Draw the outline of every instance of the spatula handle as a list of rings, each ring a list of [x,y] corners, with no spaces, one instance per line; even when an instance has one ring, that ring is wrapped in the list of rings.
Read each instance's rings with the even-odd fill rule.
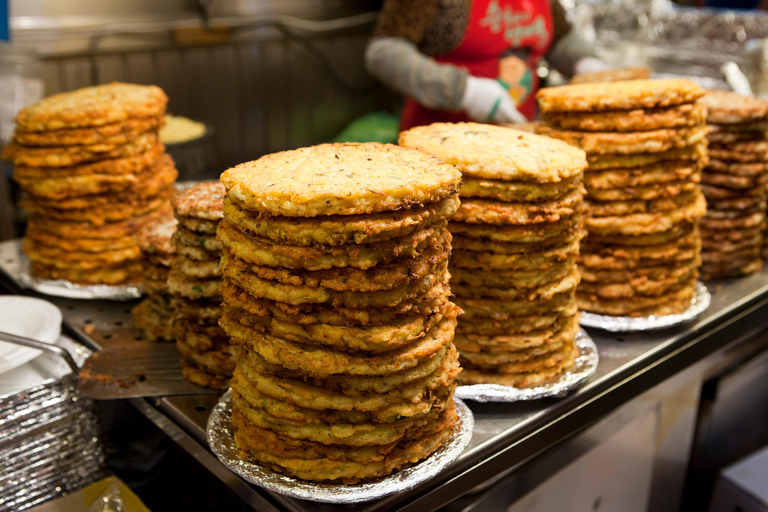
[[[0,341],[3,341],[36,349],[55,355],[64,359],[74,374],[79,373],[79,367],[67,350],[59,346],[41,342],[30,338],[15,335],[0,331]]]

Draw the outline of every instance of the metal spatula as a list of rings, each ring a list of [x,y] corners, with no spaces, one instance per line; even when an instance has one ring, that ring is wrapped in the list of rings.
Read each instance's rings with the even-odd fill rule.
[[[79,390],[83,395],[97,399],[112,399],[159,396],[217,394],[221,392],[199,386],[188,381],[182,375],[179,353],[174,343],[158,343],[138,342],[125,345],[120,345],[107,347],[89,357],[80,371]]]

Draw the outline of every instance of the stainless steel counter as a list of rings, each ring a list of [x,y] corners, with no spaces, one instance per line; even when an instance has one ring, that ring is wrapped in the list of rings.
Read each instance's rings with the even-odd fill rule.
[[[343,508],[353,511],[372,510],[434,510],[482,486],[488,486],[542,452],[590,426],[624,403],[710,355],[728,348],[768,326],[768,270],[746,278],[711,284],[712,302],[710,309],[697,320],[683,327],[648,333],[617,335],[591,330],[590,334],[597,343],[601,359],[596,375],[583,387],[564,398],[512,404],[469,404],[475,415],[475,430],[472,442],[460,458],[436,478],[410,491],[376,501]],[[205,424],[210,410],[218,398],[209,395],[132,401],[135,406],[175,441],[248,503],[259,510],[332,511],[342,507],[300,501],[273,494],[246,483],[220,465],[205,444]],[[142,337],[132,324],[129,312],[133,304],[104,301],[86,301],[45,297],[62,308],[68,333],[95,349],[112,344],[136,342]],[[20,293],[15,277],[18,273],[18,241],[0,243],[0,284],[10,291]]]

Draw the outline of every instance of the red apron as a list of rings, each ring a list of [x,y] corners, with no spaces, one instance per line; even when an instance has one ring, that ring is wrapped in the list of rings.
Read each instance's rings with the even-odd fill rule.
[[[509,86],[510,93],[517,104],[518,110],[531,120],[536,112],[535,93],[539,84],[536,68],[539,61],[547,52],[552,42],[553,24],[549,0],[467,0],[472,2],[466,30],[462,42],[455,50],[435,58],[436,62],[452,64],[466,69],[471,76],[500,79]],[[401,130],[437,122],[459,122],[468,120],[465,114],[431,110],[419,104],[411,98],[406,99],[401,121]]]

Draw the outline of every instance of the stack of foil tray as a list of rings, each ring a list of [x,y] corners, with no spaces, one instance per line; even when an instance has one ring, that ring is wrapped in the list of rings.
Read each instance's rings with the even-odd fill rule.
[[[0,397],[0,512],[23,510],[78,489],[106,476],[105,465],[105,455],[101,439],[101,429],[94,402],[79,395],[77,388],[77,377],[71,373],[57,379],[50,379],[32,388]]]

